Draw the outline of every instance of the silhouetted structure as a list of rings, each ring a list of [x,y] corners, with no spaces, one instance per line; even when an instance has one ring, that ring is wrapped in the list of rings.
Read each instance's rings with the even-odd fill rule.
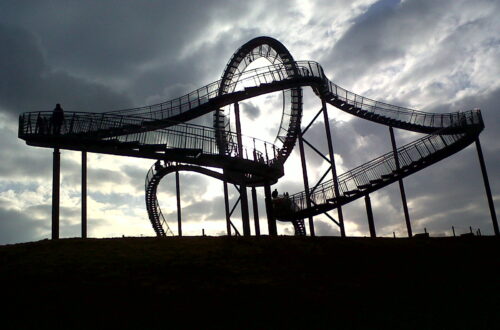
[[[251,235],[247,188],[251,188],[256,235],[260,234],[256,196],[256,187],[264,187],[269,235],[277,235],[276,220],[292,222],[297,235],[306,235],[304,219],[308,218],[310,235],[315,235],[313,216],[324,214],[339,226],[340,236],[346,236],[342,206],[361,197],[365,197],[370,233],[375,238],[376,232],[369,194],[394,182],[399,183],[408,236],[413,236],[402,179],[455,153],[475,142],[479,157],[495,233],[499,235],[496,217],[479,140],[479,134],[484,128],[480,110],[451,113],[428,113],[375,101],[348,91],[328,80],[320,64],[310,61],[295,61],[285,46],[273,38],[258,37],[241,46],[231,57],[220,80],[200,88],[179,98],[151,106],[102,113],[68,112],[65,116],[59,104],[53,112],[37,112],[25,113],[20,116],[19,136],[30,145],[54,148],[54,172],[53,237],[57,239],[58,225],[59,148],[154,159],[157,160],[147,174],[145,184],[148,215],[157,236],[173,235],[160,209],[157,198],[157,185],[166,174],[175,173],[178,216],[178,234],[182,236],[182,226],[179,171],[194,171],[223,181],[224,199],[228,235],[240,234],[231,218],[238,204],[241,209],[243,235]],[[337,175],[327,104],[361,118],[389,127],[392,147],[391,151],[343,174]],[[244,136],[241,128],[239,102],[260,95],[283,90],[286,103],[275,144]],[[284,174],[283,166],[298,140],[305,191],[290,195],[278,196],[277,191],[271,193],[271,188]],[[322,106],[310,122],[302,127],[302,87],[310,86],[322,102]],[[310,185],[307,171],[306,146],[328,163],[328,168],[317,183]],[[307,131],[321,117],[323,121],[327,156],[307,140]],[[429,134],[405,145],[396,148],[393,128]],[[194,125],[185,122],[209,113],[213,113],[213,127]],[[248,65],[260,58],[267,59],[271,65],[247,71]],[[235,119],[235,131],[231,130],[224,106],[232,106]],[[229,197],[228,184],[232,184],[240,195],[232,207]],[[82,199],[86,193],[86,180],[82,178]],[[327,213],[337,208],[337,219]],[[82,235],[86,236],[86,219],[84,226],[82,221]],[[87,159],[82,154],[82,172]],[[215,167],[222,169],[222,173],[206,168]],[[87,215],[82,207],[82,220]],[[54,129],[47,128],[47,122],[51,123]]]

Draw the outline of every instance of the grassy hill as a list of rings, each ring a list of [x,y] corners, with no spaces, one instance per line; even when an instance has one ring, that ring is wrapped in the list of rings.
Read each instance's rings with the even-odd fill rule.
[[[239,238],[215,237],[171,238],[69,239],[0,246],[0,293],[7,306],[2,308],[2,324],[8,324],[8,328],[103,328],[107,327],[144,329],[155,328],[280,328],[455,329],[499,329],[500,295],[500,282],[498,274],[500,267],[500,240],[491,237],[404,239],[264,237]]]

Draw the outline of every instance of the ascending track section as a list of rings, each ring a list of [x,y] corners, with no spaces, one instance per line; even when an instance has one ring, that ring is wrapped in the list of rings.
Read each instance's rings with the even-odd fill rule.
[[[69,149],[161,160],[165,166],[149,170],[146,180],[146,203],[149,217],[156,235],[164,236],[171,232],[159,208],[156,195],[158,183],[165,175],[174,171],[194,171],[245,187],[268,186],[284,175],[283,165],[292,151],[301,130],[303,87],[310,87],[321,100],[355,116],[380,124],[428,135],[368,162],[339,176],[337,188],[331,180],[306,192],[279,197],[274,200],[274,213],[277,220],[293,222],[296,234],[305,235],[303,219],[338,207],[414,173],[459,151],[475,141],[484,127],[480,110],[450,113],[429,113],[383,103],[353,93],[331,82],[318,63],[311,61],[295,61],[284,45],[271,37],[258,37],[247,42],[234,53],[219,80],[178,98],[150,106],[101,113],[81,112],[65,112],[63,116],[50,112],[29,112],[21,115],[19,121],[19,137],[34,146]],[[289,106],[281,108],[281,123],[274,143],[269,143],[234,132],[228,124],[229,117],[223,108],[257,96],[280,91],[289,95]],[[207,114],[213,115],[213,127],[200,126],[186,122]],[[249,65],[257,59],[266,59],[269,65],[249,70]],[[306,201],[306,196],[310,196],[310,207]],[[218,168],[219,172],[207,168]]]

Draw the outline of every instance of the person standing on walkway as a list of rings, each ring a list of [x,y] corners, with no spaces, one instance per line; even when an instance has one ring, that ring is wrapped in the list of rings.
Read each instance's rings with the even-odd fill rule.
[[[64,112],[60,104],[58,103],[53,111],[52,121],[53,125],[54,135],[59,135],[64,121]]]

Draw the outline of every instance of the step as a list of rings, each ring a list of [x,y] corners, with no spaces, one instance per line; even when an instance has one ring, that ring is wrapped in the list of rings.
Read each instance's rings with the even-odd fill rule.
[[[336,202],[345,200],[348,198],[345,196],[338,196],[340,197],[330,198],[326,200],[329,203],[336,203]]]
[[[393,178],[394,175],[392,174],[385,174],[380,176],[382,177],[380,178],[384,179],[384,180]]]
[[[358,187],[360,190],[364,190],[369,188],[373,185],[369,184],[365,184],[361,185],[358,185]]]
[[[360,192],[361,191],[357,189],[353,189],[355,190],[352,190],[344,192],[344,195],[347,196],[351,196],[356,194]]]
[[[384,181],[381,179],[373,179],[375,180],[370,180],[368,181],[372,184],[378,184]]]
[[[134,146],[138,146],[142,144],[138,141],[123,141],[125,142],[120,142],[121,145],[125,145],[130,146],[128,145]]]

